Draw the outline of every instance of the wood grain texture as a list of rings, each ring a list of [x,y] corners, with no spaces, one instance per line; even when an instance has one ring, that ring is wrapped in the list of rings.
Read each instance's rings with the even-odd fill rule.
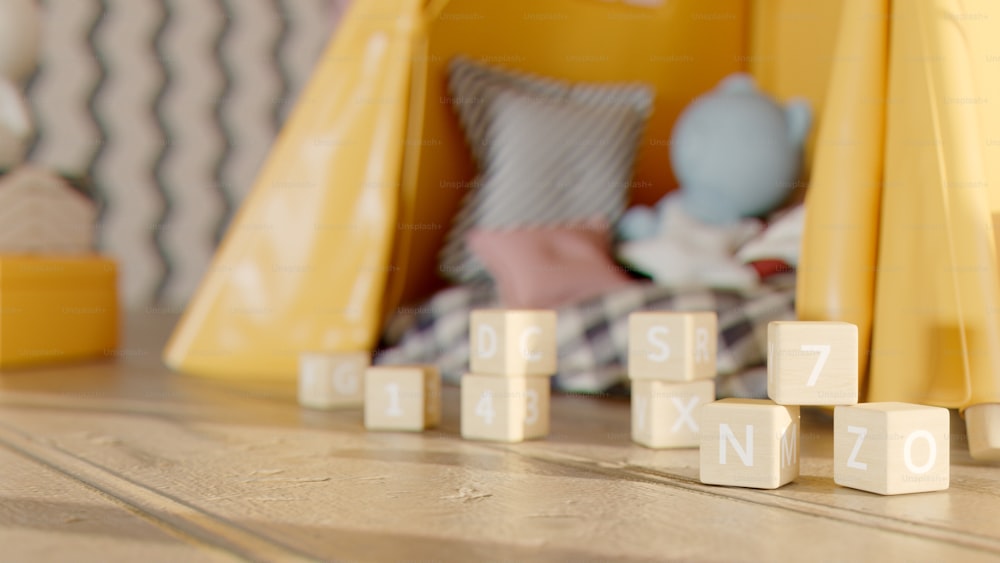
[[[183,549],[207,559],[230,556],[250,560],[520,560],[779,559],[793,555],[806,559],[986,560],[1000,556],[1000,532],[994,522],[1000,507],[1000,470],[969,458],[960,419],[952,420],[952,486],[948,491],[886,498],[833,485],[832,420],[826,412],[803,410],[801,471],[799,479],[773,492],[699,484],[698,450],[651,450],[631,443],[629,403],[616,399],[553,395],[550,436],[543,440],[512,444],[465,441],[459,437],[459,391],[453,387],[444,388],[444,415],[439,429],[420,433],[365,433],[361,410],[319,411],[299,408],[294,383],[243,386],[170,374],[157,364],[158,347],[172,317],[133,320],[130,338],[115,363],[0,375],[0,456],[4,468],[27,464],[48,466],[45,471],[21,471],[15,494],[0,483],[0,496],[21,499],[22,504],[0,504],[0,538],[12,559],[27,559],[36,553],[20,546],[44,540],[47,557],[81,559],[81,541],[107,546],[102,554],[125,560],[135,535],[158,534],[166,540],[145,542],[145,559],[191,559]],[[89,533],[75,534],[61,527],[9,525],[14,518],[54,518],[60,503],[80,502],[73,488],[90,493],[112,508],[96,512]],[[26,491],[53,491],[47,505],[23,504]],[[101,527],[132,532],[101,533]]]

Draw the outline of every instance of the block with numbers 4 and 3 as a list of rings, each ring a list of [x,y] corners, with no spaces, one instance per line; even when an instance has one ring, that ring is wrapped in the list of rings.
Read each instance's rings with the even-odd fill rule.
[[[632,439],[637,443],[652,448],[673,448],[698,447],[700,443],[700,419],[703,406],[715,400],[715,384],[713,380],[704,380],[685,383],[675,383],[652,380],[633,380],[631,386]]]
[[[300,354],[298,385],[298,402],[304,407],[316,409],[330,409],[360,407],[364,404],[363,385],[364,372],[370,364],[370,355],[366,352],[326,353],[321,352]]]
[[[493,375],[507,377],[546,376],[555,374],[557,363],[556,328],[556,312],[549,310],[480,309],[472,311],[470,318],[470,372],[482,375]]]
[[[680,382],[716,378],[717,318],[715,312],[676,312],[644,311],[630,314],[628,324],[628,376],[632,379],[651,379]]]
[[[894,402],[885,402],[836,407],[834,413],[834,481],[839,485],[885,495],[944,490],[949,487],[950,473],[950,412],[944,408]]]
[[[473,374],[464,374],[461,381],[461,434],[463,438],[494,441],[515,442],[548,436],[549,429],[550,377],[520,377],[512,378]]]
[[[789,405],[852,405],[858,403],[858,330],[856,325],[844,322],[796,321],[775,321],[768,324],[767,388],[769,397],[778,404]]]
[[[441,378],[437,367],[429,365],[416,365],[414,366],[385,366],[369,367],[365,373],[365,392],[364,415],[365,427],[369,430],[386,430],[419,431],[436,426],[441,420]]]
[[[799,451],[800,421],[799,407],[780,405],[768,400],[744,399],[724,399],[703,406],[701,414],[700,479],[703,483],[721,485],[768,489],[775,489],[794,480],[799,475]]]

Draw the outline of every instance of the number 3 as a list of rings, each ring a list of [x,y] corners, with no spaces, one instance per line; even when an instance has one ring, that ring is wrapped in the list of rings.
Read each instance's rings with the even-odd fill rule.
[[[530,389],[526,391],[526,411],[525,424],[530,425],[535,423],[538,421],[539,415],[538,403],[539,399],[537,391]]]

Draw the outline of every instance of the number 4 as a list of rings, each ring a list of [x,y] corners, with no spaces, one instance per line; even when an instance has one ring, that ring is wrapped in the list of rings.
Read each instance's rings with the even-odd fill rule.
[[[818,352],[819,354],[818,358],[812,369],[806,384],[807,387],[813,387],[816,385],[819,375],[823,368],[831,352],[831,345],[802,345],[801,350],[805,352]]]
[[[489,390],[485,390],[481,396],[477,404],[474,412],[476,416],[482,417],[486,425],[491,425],[495,416],[495,411],[493,405],[493,393]]]

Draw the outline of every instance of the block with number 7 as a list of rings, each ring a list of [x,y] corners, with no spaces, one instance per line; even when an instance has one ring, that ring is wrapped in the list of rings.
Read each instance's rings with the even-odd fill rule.
[[[546,437],[549,431],[550,377],[499,377],[476,374],[464,374],[461,381],[461,436],[466,439],[508,442],[517,442],[529,439]]]
[[[768,324],[768,336],[767,381],[768,395],[775,403],[783,405],[853,405],[858,403],[858,331],[856,325],[842,322],[795,321],[775,321]]]

